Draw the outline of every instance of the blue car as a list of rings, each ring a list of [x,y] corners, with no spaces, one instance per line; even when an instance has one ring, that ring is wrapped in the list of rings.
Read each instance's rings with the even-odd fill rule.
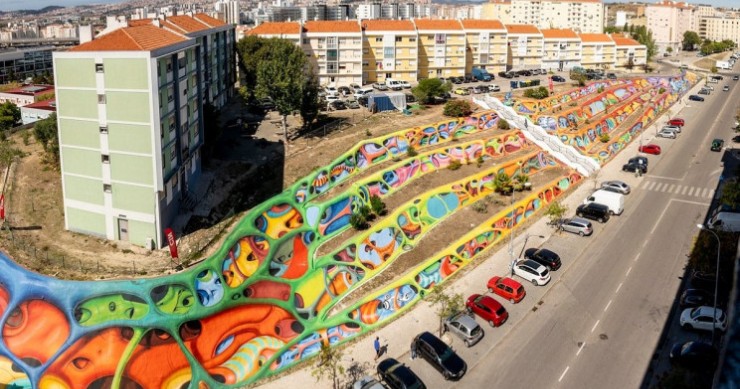
[[[689,98],[689,100],[694,101],[698,101],[703,102],[704,100],[704,98],[700,96],[696,95],[690,95]]]

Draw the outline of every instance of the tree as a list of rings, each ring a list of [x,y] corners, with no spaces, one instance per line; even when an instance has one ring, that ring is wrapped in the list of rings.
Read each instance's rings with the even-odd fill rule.
[[[11,141],[5,140],[0,142],[0,170],[5,170],[13,161],[17,157],[23,157],[23,152],[15,147]]]
[[[456,117],[460,117],[469,116],[473,111],[472,107],[469,101],[465,100],[451,100],[446,103],[443,109],[443,114],[446,116]]]
[[[239,65],[241,69],[242,85],[242,94],[246,102],[250,102],[253,98],[257,83],[257,68],[259,63],[266,57],[268,49],[266,48],[267,39],[255,36],[247,36],[237,42],[236,49],[239,55]]]
[[[657,47],[653,38],[652,33],[646,26],[638,26],[630,25],[630,31],[631,37],[636,40],[642,45],[646,46],[647,52],[647,60],[652,59],[657,52]]]
[[[554,201],[546,210],[546,214],[550,219],[550,223],[555,225],[559,228],[562,223],[563,216],[568,212],[568,207],[562,204],[558,201]]]
[[[306,78],[302,88],[302,96],[300,108],[300,113],[303,123],[304,128],[309,128],[316,120],[319,114],[320,106],[320,102],[318,94],[319,92],[319,85],[317,76],[311,71]]]
[[[504,172],[501,172],[496,175],[494,182],[495,190],[502,194],[511,194],[513,190],[513,185],[512,180],[510,176]]]
[[[575,74],[572,74],[570,78],[575,81],[577,82],[578,86],[582,86],[581,87],[586,85],[587,78],[585,74],[579,73]]]
[[[510,126],[508,122],[503,118],[499,118],[497,125],[498,128],[502,130],[506,130],[510,129]]]
[[[543,86],[541,86],[537,88],[533,88],[525,90],[524,95],[526,97],[536,99],[543,99],[549,96],[549,92],[547,88]]]
[[[40,120],[34,125],[33,134],[35,139],[42,147],[46,155],[46,161],[58,167],[59,161],[59,147],[57,121],[56,113],[52,113],[47,119]]]
[[[444,320],[449,317],[463,310],[464,308],[464,300],[462,294],[447,294],[440,285],[435,285],[429,294],[427,294],[426,298],[433,307],[435,307],[435,312],[439,318],[439,334],[442,335],[444,327]]]
[[[716,66],[712,66],[710,69],[710,72],[714,74],[715,74],[719,71],[718,70]]]
[[[683,35],[682,46],[683,50],[691,51],[695,50],[697,46],[698,46],[703,42],[697,33],[693,31],[686,31]]]
[[[21,117],[21,113],[20,109],[13,103],[8,101],[0,105],[0,131],[9,129],[13,127],[20,122]]]
[[[734,180],[726,182],[722,189],[720,200],[721,204],[729,207],[732,209],[736,209],[740,203],[740,181]]]
[[[419,102],[422,103],[427,104],[433,101],[435,97],[441,97],[452,88],[451,87],[450,83],[443,83],[439,78],[429,78],[427,79],[422,79],[416,87],[412,88],[412,93]]]
[[[667,47],[666,50],[666,52],[670,54],[671,53],[673,52],[673,48],[671,47]]]
[[[326,378],[332,382],[332,389],[340,389],[340,378],[344,373],[345,370],[341,363],[343,352],[338,349],[322,343],[320,351],[317,357],[318,361],[317,365],[312,369],[311,374],[316,380],[316,382]]]

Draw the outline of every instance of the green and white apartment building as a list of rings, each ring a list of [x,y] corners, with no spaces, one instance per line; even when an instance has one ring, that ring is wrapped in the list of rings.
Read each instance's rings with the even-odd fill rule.
[[[166,246],[164,231],[173,223],[185,198],[191,195],[201,173],[201,149],[204,139],[203,106],[209,102],[219,109],[232,97],[235,78],[234,27],[204,14],[130,21],[124,26],[71,49],[53,54],[65,219],[67,230],[154,248]]]

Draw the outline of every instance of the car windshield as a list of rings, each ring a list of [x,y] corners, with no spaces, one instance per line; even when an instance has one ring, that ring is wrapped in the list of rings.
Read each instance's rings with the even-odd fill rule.
[[[503,315],[506,311],[504,307],[503,306],[495,312],[499,316]]]
[[[695,319],[700,316],[701,311],[699,307],[695,308],[690,312],[690,317],[693,319]]]

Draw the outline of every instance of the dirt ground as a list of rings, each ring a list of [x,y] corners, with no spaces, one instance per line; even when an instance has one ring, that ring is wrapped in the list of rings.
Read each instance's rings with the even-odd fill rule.
[[[717,60],[721,61],[728,59],[733,52],[725,52],[721,53],[712,54],[708,56],[694,62],[693,66],[704,69],[709,70],[715,66]]]

